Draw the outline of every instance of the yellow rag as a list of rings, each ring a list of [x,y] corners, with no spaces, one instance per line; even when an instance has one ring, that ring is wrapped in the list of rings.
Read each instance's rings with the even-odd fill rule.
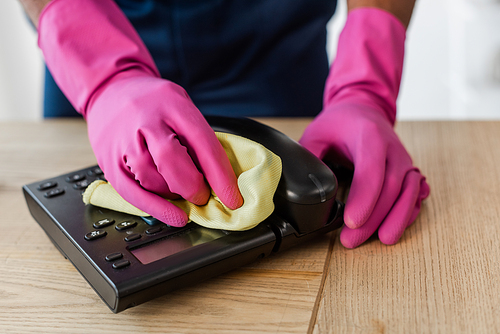
[[[200,225],[210,228],[228,230],[247,230],[253,228],[269,216],[274,210],[273,197],[280,179],[282,166],[280,158],[262,145],[245,138],[225,133],[215,132],[218,138],[227,154],[233,169],[238,179],[238,186],[244,200],[244,204],[236,210],[231,210],[221,203],[213,191],[207,204],[203,206],[198,206],[182,199],[169,201],[186,212],[190,220]],[[92,183],[83,194],[84,203],[106,208],[139,216],[150,216],[124,200],[109,183],[98,179]]]

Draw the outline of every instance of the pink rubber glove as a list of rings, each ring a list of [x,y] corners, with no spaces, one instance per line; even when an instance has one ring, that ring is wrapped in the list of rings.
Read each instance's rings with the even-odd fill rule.
[[[197,205],[207,204],[211,191],[204,178],[227,208],[235,209],[242,205],[243,200],[237,186],[237,180],[227,157],[214,132],[183,89],[170,81],[161,78],[152,58],[135,30],[115,3],[111,0],[54,0],[42,12],[39,23],[39,45],[43,52],[47,64],[57,83],[73,105],[87,119],[89,139],[99,164],[108,180],[122,197],[133,205],[172,226],[184,226],[187,221],[187,214],[166,200],[182,197]]]
[[[413,166],[412,161],[393,129],[396,116],[396,99],[398,94],[402,72],[404,53],[405,28],[397,18],[387,12],[373,8],[361,8],[350,11],[346,24],[339,40],[338,53],[332,66],[325,90],[324,109],[308,127],[299,142],[323,160],[339,163],[354,168],[353,180],[346,204],[344,216],[345,225],[339,238],[345,247],[354,248],[366,241],[378,228],[379,239],[386,244],[393,244],[398,241],[406,229],[416,218],[420,209],[421,201],[429,195],[429,187],[418,169]]]

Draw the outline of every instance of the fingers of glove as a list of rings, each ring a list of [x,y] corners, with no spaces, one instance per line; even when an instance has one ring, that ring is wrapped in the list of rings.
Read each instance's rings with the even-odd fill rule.
[[[378,231],[378,235],[381,242],[388,245],[397,243],[403,234],[410,221],[412,220],[415,210],[420,208],[420,203],[419,196],[420,192],[422,175],[418,171],[413,169],[408,172],[403,183],[403,186],[400,195],[389,213],[381,225]]]
[[[203,205],[207,203],[210,196],[210,190],[203,176],[198,169],[193,161],[186,148],[179,141],[175,133],[164,131],[160,131],[160,133],[156,132],[152,133],[145,133],[146,142],[153,161],[159,173],[167,183],[171,192],[179,195],[190,202],[197,205]]]
[[[165,115],[166,122],[177,136],[179,142],[187,148],[187,152],[206,179],[215,193],[224,204],[231,209],[235,209],[239,207],[243,204],[243,199],[237,185],[237,180],[228,158],[222,146],[218,140],[213,130],[200,112],[193,103],[186,92],[183,88],[171,82],[160,84],[160,90],[167,90],[169,97],[169,104],[174,112],[170,112]],[[171,190],[174,191],[173,186],[169,183]]]
[[[364,224],[360,227],[356,229],[350,229],[347,225],[342,229],[340,237],[341,242],[345,247],[349,248],[353,248],[357,247],[366,241],[369,237],[375,233],[377,229],[380,225],[384,218],[390,208],[389,202],[393,202],[394,198],[392,201],[385,201],[380,200],[377,204],[372,214]],[[382,199],[384,195],[382,193],[381,197]],[[379,203],[384,202],[386,203]]]
[[[422,201],[429,196],[430,192],[430,188],[427,182],[426,181],[425,177],[422,176],[419,195],[413,212],[407,226],[408,228],[415,221],[420,211]]]
[[[125,163],[129,167],[130,171],[134,176],[135,180],[139,182],[144,189],[168,199],[175,199],[180,196],[172,193],[168,185],[163,177],[159,172],[148,150],[145,140],[140,136],[135,143],[133,151],[129,149],[126,155],[126,159]]]
[[[379,201],[375,211],[366,223],[361,227],[357,229],[351,229],[346,226],[342,230],[340,238],[343,245],[348,248],[355,248],[367,240],[377,229],[380,226],[378,234],[381,241],[386,244],[393,244],[397,242],[404,232],[405,228],[413,222],[418,214],[421,201],[429,195],[429,188],[423,176],[415,168],[406,175],[401,194],[389,213],[385,218],[381,226],[380,219],[383,218],[383,210],[378,208],[386,207],[392,201]],[[385,196],[383,191],[381,197]]]
[[[340,240],[343,246],[347,248],[356,248],[367,240],[377,229],[380,223],[373,219],[369,219],[364,225],[356,229],[352,229],[345,225],[342,229],[340,236]]]
[[[346,225],[352,229],[358,228],[364,224],[372,213],[379,198],[384,185],[387,166],[386,163],[386,155],[385,148],[381,143],[374,146],[368,144],[363,151],[353,155],[355,168],[353,179],[346,204],[345,212],[344,216]]]
[[[349,248],[353,248],[358,246],[369,238],[374,233],[384,220],[396,201],[400,193],[406,175],[406,171],[397,161],[393,161],[393,163],[388,163],[387,168],[385,172],[383,186],[374,208],[369,217],[361,227],[354,229],[350,228],[347,223],[341,233],[341,241],[344,246]],[[351,209],[353,210],[356,208],[351,205]],[[348,196],[351,197],[351,191]]]
[[[243,203],[243,199],[238,187],[237,179],[226,153],[223,148],[212,129],[206,124],[201,124],[192,129],[187,135],[183,133],[181,141],[188,147],[189,153],[195,161],[213,190],[224,205],[231,209],[238,209]]]
[[[142,188],[137,181],[134,180],[132,175],[124,167],[114,173],[115,176],[110,179],[110,182],[116,190],[126,201],[163,222],[171,226],[182,227],[188,222],[187,214],[182,210],[165,199]]]
[[[360,245],[368,239],[377,230],[387,213],[389,211],[397,196],[391,195],[391,193],[386,191],[383,191],[371,215],[365,223],[360,228],[352,229],[346,224],[341,232],[340,239],[343,245],[348,248],[354,248]],[[384,194],[387,192],[387,195]]]
[[[217,149],[210,158],[200,160],[200,163],[205,176],[215,193],[224,205],[233,210],[242,206],[243,202],[243,198],[239,190],[236,177],[225,152]]]

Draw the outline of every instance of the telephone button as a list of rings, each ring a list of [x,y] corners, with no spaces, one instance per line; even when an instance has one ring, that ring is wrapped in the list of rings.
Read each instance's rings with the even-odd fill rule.
[[[49,181],[41,184],[36,188],[41,191],[49,189],[57,186],[57,182],[53,181]]]
[[[118,261],[113,263],[112,267],[115,269],[119,269],[124,268],[130,265],[130,261],[129,261],[125,259]]]
[[[123,254],[119,252],[115,252],[117,253],[112,253],[107,255],[105,258],[106,261],[111,262],[122,258],[123,256]]]
[[[99,167],[95,167],[91,169],[86,173],[90,176],[94,176],[103,175],[103,171]]]
[[[145,221],[148,225],[152,226],[162,224],[163,226],[163,223],[155,218],[150,216],[145,216],[147,217],[141,216],[140,218]]]
[[[140,239],[141,238],[141,234],[131,234],[124,238],[125,241],[128,242],[129,242]]]
[[[163,226],[155,226],[157,227],[152,227],[146,230],[145,232],[149,235],[157,233],[162,231],[163,230]]]
[[[73,188],[77,190],[81,190],[87,188],[90,184],[88,180],[77,181],[73,186]]]
[[[80,181],[84,179],[85,179],[85,174],[74,174],[72,175],[71,175],[66,178],[66,182],[71,182],[69,183],[76,182]]]
[[[103,230],[95,230],[91,232],[90,232],[85,235],[85,239],[89,241],[98,239],[103,237],[107,235],[107,232]]]
[[[121,231],[134,227],[137,225],[137,222],[133,221],[124,221],[116,225],[116,230]]]
[[[64,194],[65,190],[60,188],[55,188],[57,189],[53,189],[45,193],[44,196],[47,198],[51,198]]]
[[[106,227],[111,225],[115,223],[115,220],[106,218],[98,221],[93,224],[93,227],[97,229]]]

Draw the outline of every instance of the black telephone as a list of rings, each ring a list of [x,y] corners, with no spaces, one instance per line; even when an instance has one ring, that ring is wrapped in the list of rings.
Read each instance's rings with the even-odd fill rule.
[[[99,167],[95,166],[23,186],[23,190],[30,212],[65,258],[70,260],[110,309],[115,313],[137,305],[181,287],[188,286],[285,249],[338,228],[343,224],[343,203],[336,199],[338,184],[333,171],[299,144],[277,130],[249,119],[207,116],[207,120],[215,131],[230,133],[245,137],[261,144],[282,158],[282,175],[274,197],[275,209],[272,215],[251,230],[238,232],[208,229],[193,222],[181,228],[170,227],[154,219],[144,218],[83,204],[81,195],[84,190],[93,180],[105,177]]]

